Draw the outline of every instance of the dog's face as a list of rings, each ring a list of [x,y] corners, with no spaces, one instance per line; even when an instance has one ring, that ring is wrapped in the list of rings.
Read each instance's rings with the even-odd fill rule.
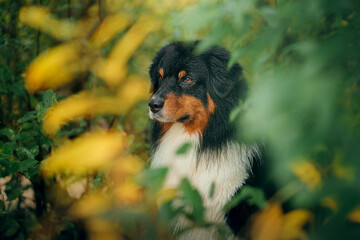
[[[229,58],[229,53],[222,48],[217,47],[201,54],[194,54],[195,44],[187,45],[181,42],[176,42],[165,47],[160,50],[154,59],[150,69],[150,75],[152,83],[153,93],[152,97],[149,102],[149,112],[150,118],[162,123],[163,127],[168,126],[175,122],[179,122],[184,124],[185,128],[190,134],[196,132],[202,134],[208,123],[210,118],[214,113],[220,100],[226,98],[238,82],[241,71],[240,65],[227,71],[227,65]],[[231,74],[235,75],[230,77]]]

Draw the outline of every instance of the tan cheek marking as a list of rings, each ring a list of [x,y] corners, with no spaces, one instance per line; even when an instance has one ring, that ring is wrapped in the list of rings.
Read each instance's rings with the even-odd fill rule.
[[[210,97],[208,95],[209,105],[208,111],[204,106],[200,100],[192,96],[186,95],[184,94],[179,97],[172,93],[170,93],[167,97],[165,101],[164,109],[164,113],[165,117],[175,121],[180,118],[187,114],[191,117],[184,124],[185,130],[190,134],[198,132],[202,135],[207,126],[209,120],[210,114],[215,110],[215,105]]]
[[[171,127],[173,124],[174,123],[169,122],[171,123],[166,122],[162,122],[160,123],[160,127],[161,131],[160,129],[161,134],[163,134],[167,132]]]
[[[214,114],[216,106],[209,94],[210,93],[207,93],[208,103],[208,109],[209,113]]]
[[[171,120],[176,120],[178,115],[182,114],[181,107],[181,98],[172,93],[169,93],[166,98],[165,101],[163,109],[163,115],[167,118]]]
[[[164,72],[163,68],[160,68],[159,71],[160,76],[161,76],[160,80],[162,80],[164,76]]]
[[[187,72],[186,74],[186,71],[183,70],[179,72],[178,75],[179,80],[185,76],[186,76]]]

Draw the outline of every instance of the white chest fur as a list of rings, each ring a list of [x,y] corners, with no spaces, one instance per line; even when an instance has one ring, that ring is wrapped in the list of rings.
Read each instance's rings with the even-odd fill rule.
[[[250,160],[254,154],[257,154],[257,148],[242,146],[236,143],[229,143],[221,149],[220,154],[215,154],[211,152],[204,154],[198,159],[197,152],[200,141],[199,135],[196,134],[190,135],[185,132],[183,125],[179,123],[175,123],[166,133],[163,137],[157,149],[152,156],[151,168],[168,167],[168,173],[165,182],[165,186],[172,187],[177,187],[183,178],[188,178],[194,187],[196,187],[202,196],[204,204],[207,209],[206,216],[207,220],[213,222],[224,223],[225,219],[222,210],[224,206],[230,199],[235,194],[236,190],[242,186],[249,175],[249,170],[251,166]],[[176,154],[177,150],[186,143],[191,143],[191,148],[184,154],[180,155]],[[211,199],[210,197],[211,185],[215,183],[215,190]]]

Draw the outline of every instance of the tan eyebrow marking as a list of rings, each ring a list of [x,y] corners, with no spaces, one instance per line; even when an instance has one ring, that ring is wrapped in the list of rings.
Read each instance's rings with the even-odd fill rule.
[[[187,74],[186,71],[183,70],[178,73],[178,78],[180,79],[186,75]]]
[[[160,68],[159,71],[160,77],[161,75],[160,80],[162,80],[164,76],[164,72],[163,68]]]

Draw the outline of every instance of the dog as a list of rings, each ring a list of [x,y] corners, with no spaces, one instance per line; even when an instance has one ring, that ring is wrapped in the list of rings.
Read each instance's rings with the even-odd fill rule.
[[[223,213],[223,208],[251,177],[254,159],[260,158],[260,147],[255,144],[250,146],[239,142],[236,138],[236,126],[229,121],[230,114],[239,103],[246,98],[248,89],[246,81],[242,73],[242,68],[237,62],[228,68],[230,53],[224,48],[217,46],[211,48],[201,53],[196,53],[196,47],[200,42],[174,42],[160,49],[153,60],[149,70],[152,86],[152,96],[148,103],[149,107],[149,116],[154,122],[152,133],[152,147],[150,153],[151,162],[149,167],[154,168],[168,167],[168,171],[164,185],[168,187],[177,187],[183,178],[188,178],[192,185],[199,191],[206,209],[205,217],[208,222],[227,224],[237,234],[246,221],[244,212],[247,212],[248,206],[243,206],[227,213]],[[217,239],[216,229],[195,228],[179,236],[179,239]],[[172,222],[172,232],[178,232],[191,225],[185,218],[179,217]],[[187,144],[191,146],[182,155],[177,151]],[[212,197],[210,197],[213,184],[214,186]]]

